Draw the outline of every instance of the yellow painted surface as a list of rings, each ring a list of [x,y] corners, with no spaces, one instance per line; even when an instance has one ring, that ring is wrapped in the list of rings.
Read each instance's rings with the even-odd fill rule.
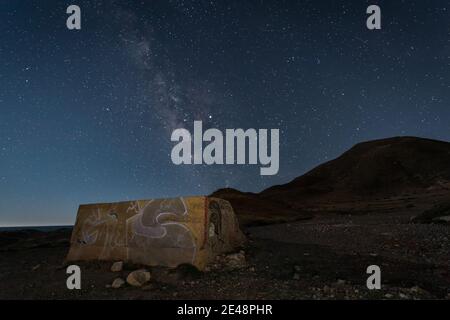
[[[72,234],[71,245],[67,260],[71,261],[82,260],[121,260],[153,266],[164,266],[173,267],[186,263],[192,264],[201,270],[218,253],[229,250],[242,243],[243,239],[230,204],[224,200],[202,197],[179,198],[144,200],[101,204],[81,205],[78,211],[76,223]],[[210,223],[210,210],[211,204],[221,212],[220,233],[221,245],[217,247]]]

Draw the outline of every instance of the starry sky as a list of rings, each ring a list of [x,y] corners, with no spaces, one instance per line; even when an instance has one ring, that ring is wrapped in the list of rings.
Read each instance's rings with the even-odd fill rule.
[[[2,0],[0,8],[0,226],[73,224],[79,203],[87,203],[208,194],[221,187],[231,187],[256,192],[275,184],[285,183],[323,162],[334,158],[358,142],[391,136],[410,135],[450,141],[450,6],[448,1],[350,1],[328,0],[292,1],[236,0],[72,1]],[[259,165],[173,165],[169,154],[175,143],[169,140],[173,129],[184,127],[192,131],[194,120],[202,120],[204,128],[280,128],[280,170],[276,176],[259,176]],[[366,7],[371,4],[380,5],[382,12],[382,30],[369,31],[366,27]],[[82,30],[66,29],[66,9],[72,3],[81,7]]]

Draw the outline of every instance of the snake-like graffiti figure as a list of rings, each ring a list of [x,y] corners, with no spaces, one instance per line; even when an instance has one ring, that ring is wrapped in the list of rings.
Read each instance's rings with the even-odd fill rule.
[[[182,217],[188,215],[187,207],[183,198],[177,198],[175,199],[163,199],[151,200],[140,207],[138,202],[134,204],[128,209],[137,211],[137,214],[127,220],[127,230],[130,230],[132,236],[127,244],[127,247],[137,247],[143,249],[137,252],[148,252],[145,254],[152,254],[155,260],[161,252],[156,249],[163,248],[179,249],[180,254],[185,257],[187,263],[191,263],[195,260],[196,247],[194,237],[190,229],[182,223],[175,221]]]

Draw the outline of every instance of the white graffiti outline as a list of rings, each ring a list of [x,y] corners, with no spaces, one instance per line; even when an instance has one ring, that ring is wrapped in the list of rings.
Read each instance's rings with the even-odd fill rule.
[[[197,252],[197,249],[194,237],[191,230],[187,226],[182,223],[176,222],[160,222],[159,219],[166,215],[167,216],[181,216],[183,217],[189,214],[188,213],[187,206],[183,197],[178,198],[181,202],[183,206],[184,211],[180,214],[175,214],[171,212],[161,212],[155,217],[155,221],[160,225],[157,228],[161,228],[163,234],[159,235],[154,235],[144,232],[137,232],[136,227],[140,226],[133,223],[138,219],[142,219],[142,216],[145,210],[149,205],[156,200],[150,200],[145,203],[143,207],[140,206],[139,201],[136,201],[127,208],[127,212],[132,210],[136,212],[136,214],[126,220],[127,235],[128,233],[128,227],[133,226],[131,231],[132,235],[131,241],[137,235],[142,237],[158,239],[163,238],[167,235],[167,228],[164,227],[170,225],[175,225],[180,227],[184,229],[191,239],[193,254],[191,259],[191,263],[194,263]],[[127,243],[126,249],[127,255],[127,259],[129,259],[129,246]],[[150,228],[154,228],[156,227],[143,227],[145,229]]]

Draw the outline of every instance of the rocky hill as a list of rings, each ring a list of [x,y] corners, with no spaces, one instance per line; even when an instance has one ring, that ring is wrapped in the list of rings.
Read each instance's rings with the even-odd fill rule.
[[[310,217],[315,211],[334,207],[337,211],[340,203],[353,203],[355,208],[360,209],[362,203],[371,202],[404,197],[409,198],[426,194],[450,192],[450,143],[441,141],[414,137],[396,137],[359,143],[335,159],[321,165],[285,184],[271,187],[257,194],[253,193],[245,193],[232,189],[222,189],[213,193],[214,196],[230,200],[238,215],[244,218],[244,223],[268,223],[276,221],[285,221]]]

